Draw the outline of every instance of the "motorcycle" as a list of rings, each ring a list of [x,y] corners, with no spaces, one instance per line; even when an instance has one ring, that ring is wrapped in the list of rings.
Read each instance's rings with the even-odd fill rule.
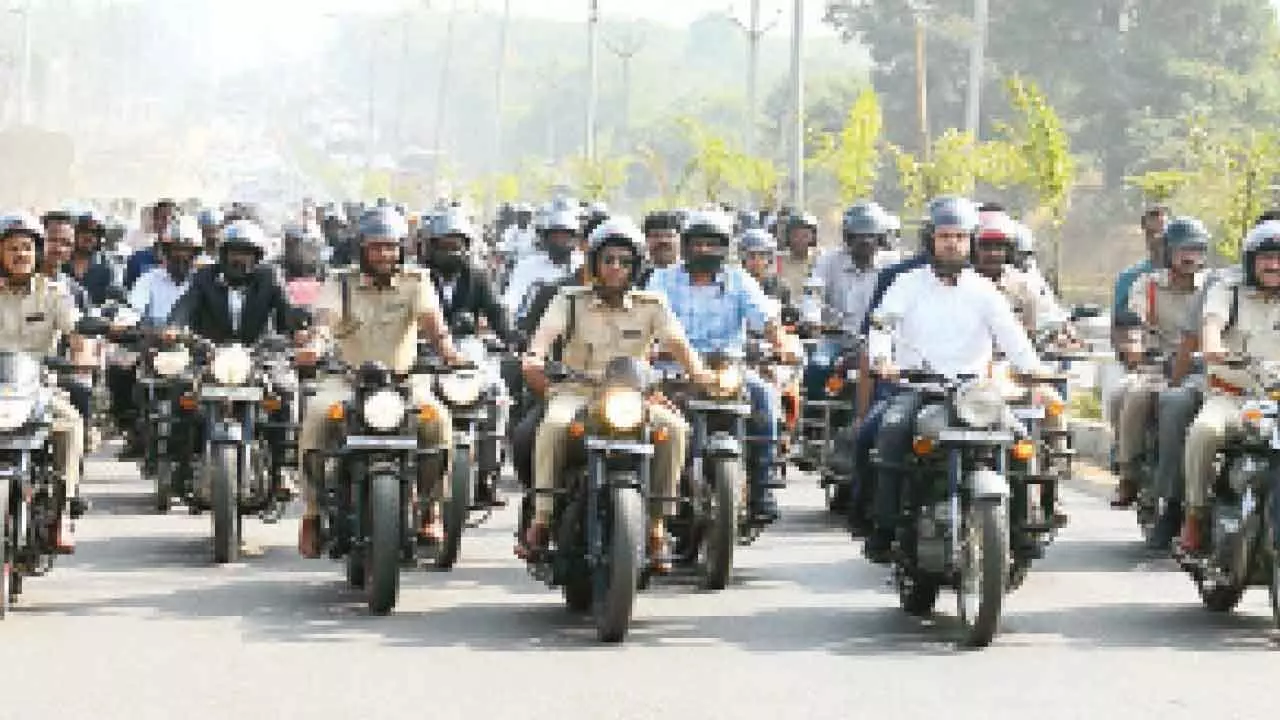
[[[141,465],[142,475],[155,479],[155,508],[161,513],[168,513],[174,500],[186,503],[190,514],[197,514],[205,508],[194,494],[195,465],[192,451],[199,420],[197,393],[198,377],[190,348],[193,338],[175,337],[169,340],[158,338],[158,344],[145,348],[140,359],[138,383],[143,395],[139,427],[145,449]]]
[[[1232,369],[1246,372],[1251,380],[1248,387],[1234,389],[1244,398],[1237,428],[1229,432],[1218,472],[1209,491],[1206,546],[1203,553],[1189,554],[1179,548],[1175,550],[1174,557],[1195,583],[1204,606],[1212,612],[1228,612],[1238,604],[1247,587],[1267,584],[1274,621],[1280,628],[1280,492],[1277,488],[1277,461],[1280,457],[1280,363],[1238,356],[1227,359],[1225,364]]]
[[[731,578],[735,545],[751,535],[747,478],[745,469],[747,440],[746,420],[751,416],[751,405],[744,397],[742,369],[730,352],[709,353],[704,360],[716,380],[711,387],[695,385],[679,371],[663,371],[662,392],[680,408],[691,429],[689,456],[680,483],[682,504],[678,515],[667,526],[674,537],[676,565],[695,569],[702,588],[710,590],[722,590]]]
[[[279,375],[279,359],[274,361],[276,374],[273,378],[266,364],[269,356],[282,354],[287,346],[280,338],[269,338],[261,343],[256,353],[238,343],[214,347],[206,354],[209,360],[198,385],[198,400],[202,408],[204,447],[202,468],[208,479],[208,496],[198,497],[199,505],[211,508],[215,563],[236,562],[241,547],[243,515],[255,513],[272,522],[281,516],[289,495],[283,493],[271,459],[277,450],[269,447],[260,426],[267,421],[268,414],[282,408],[282,399],[266,390]]]
[[[443,467],[449,444],[420,448],[418,423],[433,422],[438,416],[409,378],[425,373],[426,368],[414,367],[408,377],[396,376],[382,363],[367,362],[350,372],[354,394],[349,402],[337,402],[324,409],[327,419],[325,448],[303,462],[320,464],[309,475],[323,478],[320,535],[332,559],[345,559],[347,584],[364,591],[371,614],[385,615],[395,607],[399,593],[401,560],[416,561],[417,531],[426,509],[442,498],[422,495],[427,488],[419,488],[419,465],[431,461]],[[332,357],[325,368],[329,374],[348,373],[351,369]]]
[[[1004,396],[995,384],[971,376],[953,379],[926,372],[904,372],[905,385],[923,395],[911,450],[905,463],[894,562],[894,578],[902,608],[913,616],[930,614],[944,585],[957,589],[958,614],[962,627],[961,644],[972,647],[988,646],[998,629],[1004,598],[1011,581],[1010,549],[1042,530],[1026,521],[1024,513],[1010,510],[1025,497],[1025,484],[1014,490],[1018,477],[1010,473],[1009,458],[1025,463],[1034,453],[1034,443],[1018,434]],[[884,470],[882,460],[873,456],[872,465]]]
[[[571,380],[595,387],[594,395],[569,428],[569,439],[563,471],[563,490],[553,490],[555,503],[551,524],[551,544],[545,552],[531,554],[527,559],[530,574],[552,587],[562,587],[567,607],[574,612],[592,612],[599,640],[612,643],[622,641],[629,630],[637,591],[647,582],[649,559],[646,535],[651,468],[655,442],[662,439],[646,420],[644,395],[647,388],[644,369],[632,358],[616,358],[607,365],[603,379],[597,380],[573,372],[557,364],[548,365],[547,376],[556,382]],[[526,508],[532,508],[538,491],[528,490],[525,499]]]

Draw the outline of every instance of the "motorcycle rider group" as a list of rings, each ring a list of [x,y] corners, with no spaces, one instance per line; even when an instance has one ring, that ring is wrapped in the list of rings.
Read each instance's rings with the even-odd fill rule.
[[[112,224],[92,210],[0,216],[0,384],[15,356],[70,359],[47,392],[52,466],[60,499],[49,554],[74,552],[72,524],[88,507],[78,490],[87,430],[105,416],[125,438],[123,457],[156,462],[156,441],[188,421],[194,441],[162,445],[195,461],[187,499],[196,510],[216,507],[213,459],[215,402],[198,411],[183,399],[206,385],[253,385],[254,372],[235,370],[229,346],[258,361],[258,349],[273,336],[297,379],[294,421],[272,429],[279,398],[245,432],[295,440],[294,481],[269,488],[273,498],[303,500],[298,546],[304,557],[359,555],[357,586],[377,585],[377,531],[351,531],[372,517],[375,494],[347,493],[391,463],[394,433],[413,439],[398,472],[406,473],[397,528],[412,541],[396,547],[402,562],[463,532],[449,512],[504,504],[492,487],[452,477],[478,459],[477,445],[459,444],[458,414],[484,403],[483,435],[500,439],[524,490],[515,553],[532,566],[567,546],[566,500],[582,486],[619,488],[612,464],[623,436],[649,460],[638,487],[647,502],[635,587],[698,559],[720,516],[704,507],[699,457],[714,461],[725,439],[741,441],[741,476],[728,496],[738,544],[748,544],[780,516],[774,491],[786,485],[786,465],[801,448],[806,405],[847,400],[817,456],[833,510],[843,515],[871,561],[893,565],[904,605],[920,612],[920,587],[954,585],[963,595],[996,567],[998,596],[1018,584],[1021,546],[1047,543],[1068,520],[1056,499],[1056,482],[1069,474],[1064,388],[1049,356],[1078,344],[1072,321],[1036,268],[1031,231],[996,204],[942,196],[929,204],[916,254],[901,260],[898,219],[874,202],[857,202],[843,214],[839,245],[818,252],[818,220],[788,209],[775,215],[708,209],[652,212],[639,223],[568,198],[504,208],[484,233],[457,204],[412,214],[390,204],[308,207],[281,229],[281,254],[251,207],[199,208],[158,201],[146,217],[155,242],[125,258],[108,240]],[[1280,220],[1265,217],[1245,240],[1239,272],[1207,273],[1204,260],[1211,239],[1203,224],[1156,206],[1141,216],[1149,256],[1117,279],[1112,338],[1127,375],[1109,404],[1116,441],[1117,507],[1146,507],[1152,543],[1192,556],[1205,550],[1207,504],[1253,381],[1236,356],[1280,360],[1275,298],[1280,296]],[[189,413],[152,418],[159,356],[186,342],[193,385],[173,397]],[[699,405],[656,378],[677,375],[706,398],[740,398],[742,423],[709,429],[690,420]],[[475,398],[460,401],[448,378],[477,363],[458,348],[468,336],[487,337],[496,373]],[[999,525],[1005,565],[978,567],[962,558],[989,519],[975,509],[994,498],[1007,517]],[[935,567],[925,557],[929,539],[906,527],[921,512],[942,524],[953,559]],[[624,526],[602,520],[600,535],[583,531],[587,567],[620,565],[602,546]],[[616,381],[622,360],[645,368],[642,403],[623,406]],[[938,477],[953,509],[932,516],[926,487]],[[568,471],[589,439],[601,466],[580,476]],[[602,519],[629,505],[584,491]],[[106,359],[84,334],[133,349]],[[670,526],[692,514],[701,529],[686,538]],[[592,590],[597,605],[619,581],[616,574]],[[983,645],[991,635],[979,619],[967,641]],[[556,566],[554,584],[571,586],[573,573]],[[239,472],[252,473],[249,450],[239,451]],[[794,414],[784,411],[788,394],[799,394]],[[100,394],[111,412],[93,412]]]

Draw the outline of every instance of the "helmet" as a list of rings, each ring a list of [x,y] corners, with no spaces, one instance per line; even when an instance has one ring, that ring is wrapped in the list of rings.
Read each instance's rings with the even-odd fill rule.
[[[49,224],[58,222],[71,224],[74,225],[76,221],[77,213],[71,210],[58,209],[49,211],[40,217],[40,223],[47,229]]]
[[[802,214],[794,214],[789,217],[787,224],[788,233],[791,229],[799,228],[808,228],[817,231],[819,223],[817,219],[814,215],[807,213]]]
[[[199,212],[198,219],[198,223],[201,228],[218,227],[222,226],[224,222],[224,216],[221,210],[217,208],[207,208]]]
[[[76,229],[77,233],[91,233],[97,236],[101,240],[105,234],[107,226],[107,222],[100,214],[93,210],[88,210],[80,214],[76,221]]]
[[[185,246],[198,247],[203,246],[203,237],[197,221],[189,215],[179,215],[172,220],[163,238],[168,244]]]
[[[366,241],[372,239],[392,240],[396,242],[402,242],[409,236],[407,222],[403,216],[392,207],[383,206],[373,208],[363,213],[359,218],[358,229],[360,241]]]
[[[1016,245],[1018,232],[1018,224],[1004,212],[1000,211],[980,213],[979,224],[977,235],[978,240],[1003,241],[1012,246]]]
[[[581,226],[576,212],[570,209],[555,210],[548,216],[541,230],[544,234],[556,231],[569,232],[577,236],[581,231]]]
[[[971,232],[976,232],[980,224],[980,219],[977,209],[972,202],[965,198],[950,196],[944,196],[936,199],[930,203],[928,214],[928,223],[932,232],[941,227],[959,228]]]
[[[642,264],[646,256],[646,246],[642,232],[628,216],[614,216],[600,223],[590,235],[587,262],[588,271],[594,274],[598,251],[606,245],[628,245],[637,259],[631,268],[631,284],[637,284],[642,270]]]
[[[250,220],[238,220],[227,226],[224,230],[220,247],[223,253],[233,249],[252,249],[260,258],[265,255],[267,242],[266,234],[260,225]],[[290,230],[286,229],[286,236]]]
[[[739,245],[741,254],[754,253],[777,253],[778,249],[776,239],[768,232],[759,228],[750,228],[743,233]]]
[[[29,213],[22,211],[14,211],[0,215],[0,241],[14,235],[26,235],[35,241],[38,253],[42,250],[44,235],[43,225],[39,220]]]
[[[432,224],[432,238],[453,237],[461,237],[468,248],[475,243],[476,233],[474,227],[462,211],[455,208],[437,216]]]
[[[862,201],[850,206],[845,212],[842,218],[842,234],[847,237],[851,235],[882,236],[887,235],[890,231],[889,216],[880,205],[874,202]]]
[[[1162,239],[1164,250],[1164,260],[1166,268],[1171,266],[1172,255],[1175,250],[1182,248],[1192,248],[1207,249],[1211,235],[1201,221],[1195,218],[1186,216],[1174,217],[1166,226]]]
[[[1271,252],[1280,251],[1280,220],[1268,220],[1257,225],[1248,234],[1243,244],[1242,253],[1242,271],[1246,285],[1256,287],[1257,279],[1254,270],[1254,257],[1261,252]]]
[[[610,217],[609,209],[605,203],[601,202],[595,202],[589,206],[583,225],[584,234],[589,236],[596,227]]]
[[[718,211],[698,211],[687,214],[681,232],[682,240],[686,241],[695,237],[709,237],[719,239],[727,247],[733,235],[732,222],[731,218]]]

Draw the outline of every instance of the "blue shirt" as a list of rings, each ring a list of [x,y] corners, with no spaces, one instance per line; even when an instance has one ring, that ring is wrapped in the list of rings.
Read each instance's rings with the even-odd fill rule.
[[[683,326],[691,346],[700,353],[722,350],[740,350],[745,346],[747,325],[762,327],[777,318],[777,308],[763,291],[757,281],[739,267],[726,267],[708,285],[692,285],[684,265],[655,269],[649,280],[647,289],[664,294],[673,312]]]
[[[886,267],[880,271],[860,329],[860,334],[864,336],[870,331],[870,322],[874,312],[878,307],[889,288],[900,275],[928,264],[930,260],[926,254],[921,253],[900,262]]]
[[[1129,302],[1129,296],[1133,283],[1139,276],[1152,270],[1152,265],[1150,259],[1143,259],[1121,272],[1117,277],[1113,295],[1112,318],[1118,317],[1121,313],[1127,311]]]
[[[144,248],[133,253],[129,258],[127,263],[124,281],[125,287],[131,289],[138,278],[151,268],[159,264],[154,248]]]

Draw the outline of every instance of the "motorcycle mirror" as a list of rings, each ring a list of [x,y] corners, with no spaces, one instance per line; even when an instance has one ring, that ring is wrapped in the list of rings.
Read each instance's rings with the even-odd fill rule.
[[[87,337],[100,337],[107,334],[110,328],[110,323],[107,319],[100,317],[87,316],[78,320],[76,324],[76,330],[77,334]]]
[[[1079,304],[1073,307],[1070,316],[1070,320],[1075,321],[1094,318],[1101,317],[1102,313],[1102,308],[1095,304]]]

